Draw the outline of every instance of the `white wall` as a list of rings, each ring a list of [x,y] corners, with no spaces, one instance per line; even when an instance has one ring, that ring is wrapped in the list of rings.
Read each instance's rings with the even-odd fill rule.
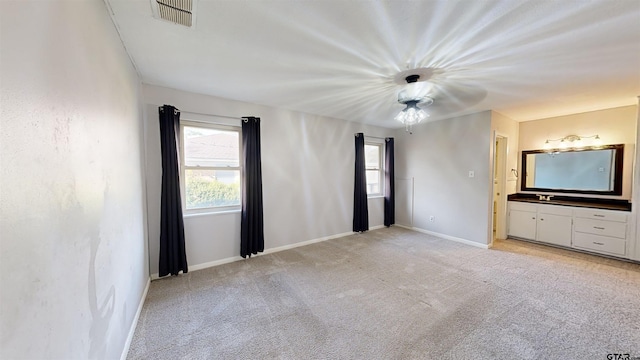
[[[568,135],[589,136],[599,134],[603,145],[612,144],[625,144],[623,174],[623,192],[621,196],[599,196],[611,198],[631,199],[631,194],[633,179],[633,166],[635,155],[636,114],[637,105],[628,106],[583,113],[524,122],[520,123],[519,142],[519,151],[528,150],[542,149],[546,139],[558,139]],[[519,165],[521,160],[519,155]],[[520,189],[520,183],[517,188]]]
[[[1,45],[0,89],[2,108],[0,114],[0,244],[1,322],[0,359],[114,359],[120,357],[148,280],[144,219],[144,183],[141,168],[141,117],[138,79],[102,1],[0,1]]]
[[[261,118],[261,132],[265,236],[265,250],[294,245],[303,242],[352,232],[353,203],[354,132],[363,132],[367,135],[381,137],[392,135],[393,130],[369,126],[307,114],[149,85],[143,85],[145,121],[148,214],[149,218],[149,247],[151,274],[157,274],[159,249],[161,173],[158,115],[158,106],[165,104],[176,106],[182,111],[181,119],[206,120],[223,123],[235,122],[239,126],[239,121],[188,113],[231,116],[257,116]],[[234,213],[185,216],[185,238],[189,268],[193,270],[238,258],[240,251],[240,213]],[[383,197],[369,200],[370,227],[383,225]]]
[[[439,234],[484,245],[489,244],[490,213],[492,175],[490,165],[492,153],[491,112],[487,111],[469,115],[417,125],[413,129],[413,134],[409,134],[402,130],[397,130],[396,171],[397,178],[414,179],[413,204],[413,227]],[[472,179],[468,175],[469,171],[474,171],[475,175]],[[436,217],[433,222],[429,221],[430,216]],[[401,208],[403,203],[396,206]]]

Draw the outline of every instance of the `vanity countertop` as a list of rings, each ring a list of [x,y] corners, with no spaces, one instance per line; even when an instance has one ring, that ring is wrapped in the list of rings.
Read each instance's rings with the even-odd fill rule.
[[[508,201],[528,202],[531,203],[555,205],[578,207],[592,208],[610,210],[631,211],[631,203],[626,200],[591,198],[563,196],[552,196],[550,200],[540,200],[536,194],[515,193],[515,194],[508,195]]]

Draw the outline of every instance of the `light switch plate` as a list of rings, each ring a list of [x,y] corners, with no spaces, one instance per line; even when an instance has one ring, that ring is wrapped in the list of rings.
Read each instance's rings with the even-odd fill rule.
[[[473,178],[475,175],[474,171],[469,171],[469,176],[468,174],[469,178]]]

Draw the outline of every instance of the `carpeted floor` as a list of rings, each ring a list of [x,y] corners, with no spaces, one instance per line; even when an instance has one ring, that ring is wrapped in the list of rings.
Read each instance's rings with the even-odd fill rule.
[[[512,240],[498,241],[490,251],[395,227],[391,227],[318,243],[152,282],[128,355],[128,359],[606,359],[609,353],[629,353],[631,357],[640,356],[640,265]]]

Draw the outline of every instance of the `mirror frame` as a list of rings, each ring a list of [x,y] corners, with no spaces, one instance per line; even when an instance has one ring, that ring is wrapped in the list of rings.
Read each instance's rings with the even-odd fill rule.
[[[522,151],[521,167],[522,171],[521,184],[521,191],[541,192],[548,193],[548,192],[585,194],[608,195],[622,195],[622,179],[623,171],[624,149],[624,144],[617,144],[615,145],[607,145],[595,147],[559,149],[543,150],[534,150]],[[583,190],[557,189],[529,187],[526,186],[526,158],[528,154],[547,153],[551,151],[556,152],[575,152],[599,150],[605,150],[608,149],[614,149],[616,150],[614,158],[615,162],[613,186],[613,191]]]

